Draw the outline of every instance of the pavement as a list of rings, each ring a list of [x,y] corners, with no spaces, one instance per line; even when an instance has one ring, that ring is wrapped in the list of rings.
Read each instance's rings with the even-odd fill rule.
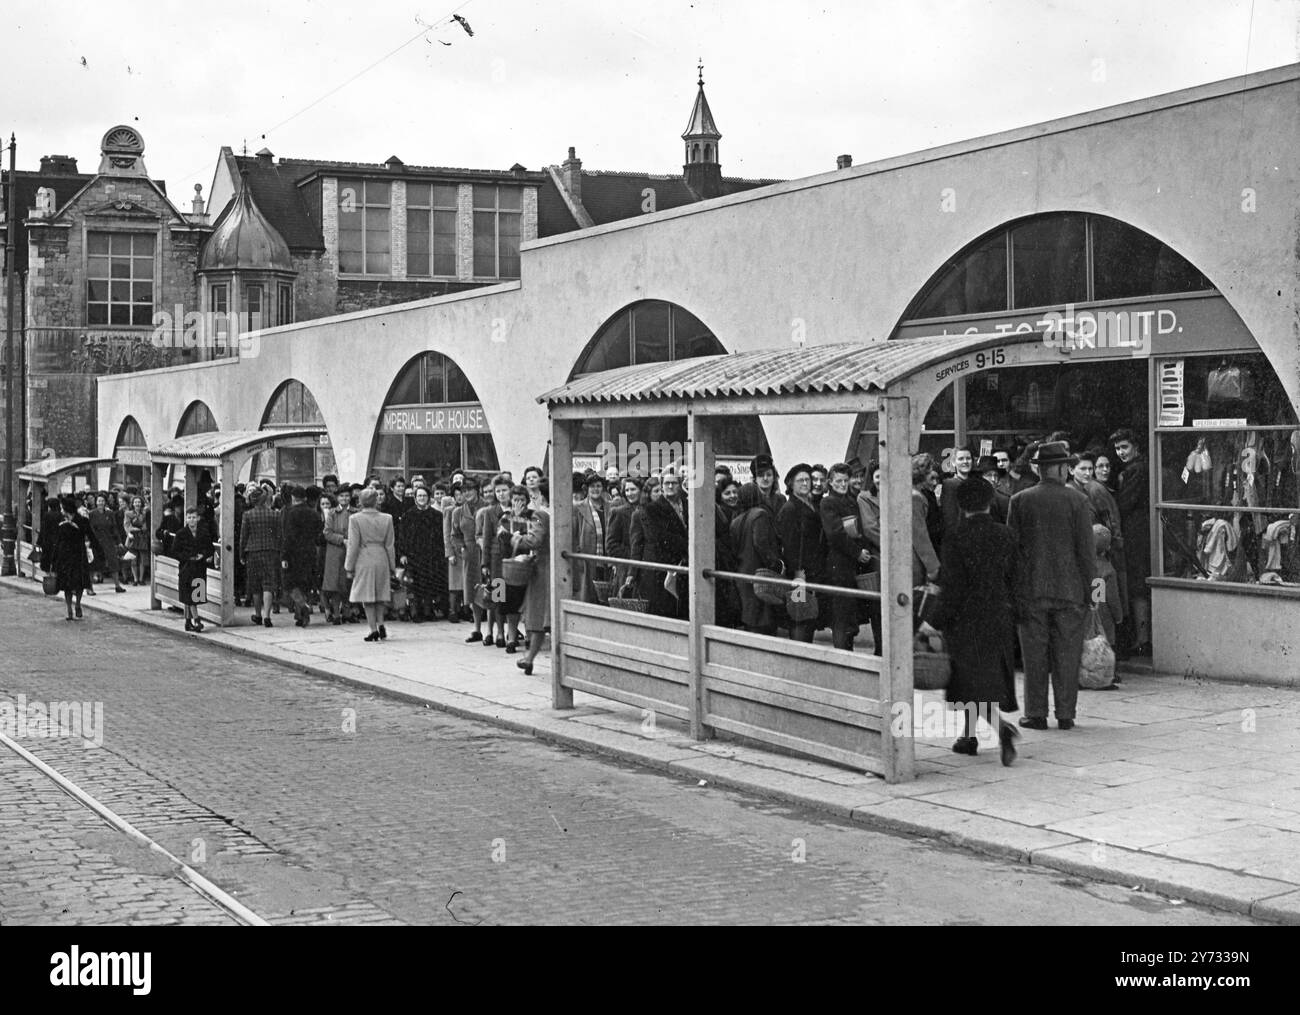
[[[833,814],[875,829],[930,838],[990,855],[1169,896],[1272,922],[1300,925],[1300,691],[1129,671],[1120,691],[1081,693],[1075,730],[1022,731],[1016,765],[1003,768],[991,743],[976,758],[951,753],[954,730],[942,728],[941,693],[917,693],[917,779],[905,785],[733,740],[693,741],[680,723],[578,691],[572,711],[551,709],[550,668],[544,653],[530,678],[513,665],[518,656],[464,642],[471,625],[392,623],[386,643],[363,643],[364,625],[324,626],[318,613],[304,630],[281,612],[272,629],[252,628],[243,609],[236,626],[188,636],[177,613],[149,611],[146,589],[101,593],[83,600],[84,608],[363,688],[371,689],[572,748],[603,754],[668,773]],[[29,579],[3,578],[0,588],[40,596],[40,584]]]

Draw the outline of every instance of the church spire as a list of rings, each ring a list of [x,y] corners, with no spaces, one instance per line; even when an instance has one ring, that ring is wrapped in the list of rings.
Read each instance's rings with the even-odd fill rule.
[[[703,67],[702,60],[698,67],[697,93],[687,126],[682,138],[685,143],[684,174],[687,185],[702,198],[718,196],[721,192],[721,179],[719,145],[721,135],[716,125],[704,91]]]

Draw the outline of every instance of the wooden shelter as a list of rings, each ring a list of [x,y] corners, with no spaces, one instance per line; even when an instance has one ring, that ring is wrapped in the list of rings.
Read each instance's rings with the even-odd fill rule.
[[[236,479],[253,456],[313,435],[316,431],[283,429],[271,431],[206,432],[167,440],[150,451],[152,520],[155,528],[162,517],[167,471],[173,466],[184,470],[184,495],[187,508],[196,504],[204,472],[221,489],[217,539],[214,545],[216,567],[208,567],[205,595],[206,604],[198,610],[203,619],[226,626],[233,622],[235,613],[234,564],[237,550],[234,509]],[[165,605],[181,606],[178,563],[172,558],[155,553],[152,568],[150,609],[159,610]]]
[[[18,538],[15,545],[15,572],[19,577],[28,572],[33,579],[39,579],[39,565],[31,560],[32,550],[40,543],[46,504],[51,495],[57,496],[65,478],[114,465],[114,458],[77,457],[43,459],[20,468],[18,472],[18,503],[21,513],[30,510],[30,516],[20,515]]]
[[[556,708],[571,707],[576,689],[683,720],[697,739],[724,732],[903,781],[914,778],[913,715],[912,493],[910,459],[927,407],[954,378],[981,370],[1058,361],[1065,353],[1036,334],[951,336],[752,352],[626,367],[582,377],[542,396],[552,421],[553,701]],[[715,525],[713,428],[717,419],[736,415],[851,414],[878,412],[882,560],[880,592],[850,592],[882,601],[882,643],[879,654],[847,651],[715,626]],[[645,615],[574,600],[575,576],[561,561],[592,558],[571,551],[573,507],[563,492],[570,488],[573,432],[581,420],[604,418],[685,417],[693,481],[687,483],[689,558],[684,568],[659,567],[688,573],[690,620]]]

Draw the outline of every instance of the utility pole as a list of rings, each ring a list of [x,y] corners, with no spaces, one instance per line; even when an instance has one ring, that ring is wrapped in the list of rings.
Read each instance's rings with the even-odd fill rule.
[[[5,465],[1,498],[4,515],[0,519],[0,576],[11,576],[16,574],[15,556],[18,532],[17,514],[22,508],[15,503],[15,485],[17,445],[14,429],[15,411],[15,374],[18,363],[15,339],[16,268],[15,253],[16,219],[16,139],[12,132],[9,147],[9,187],[5,205],[6,213],[5,273],[6,277],[6,368],[5,386],[6,404]]]

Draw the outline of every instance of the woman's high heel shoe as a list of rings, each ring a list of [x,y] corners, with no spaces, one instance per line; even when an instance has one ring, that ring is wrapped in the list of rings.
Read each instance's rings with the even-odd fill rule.
[[[533,661],[517,660],[515,665],[522,670],[526,675],[531,676],[533,672]]]
[[[387,637],[387,633],[385,625],[381,623],[378,628],[377,634],[379,640],[385,640]]]
[[[380,638],[378,631],[375,631],[370,633],[363,638],[363,641],[368,642],[378,642]]]

